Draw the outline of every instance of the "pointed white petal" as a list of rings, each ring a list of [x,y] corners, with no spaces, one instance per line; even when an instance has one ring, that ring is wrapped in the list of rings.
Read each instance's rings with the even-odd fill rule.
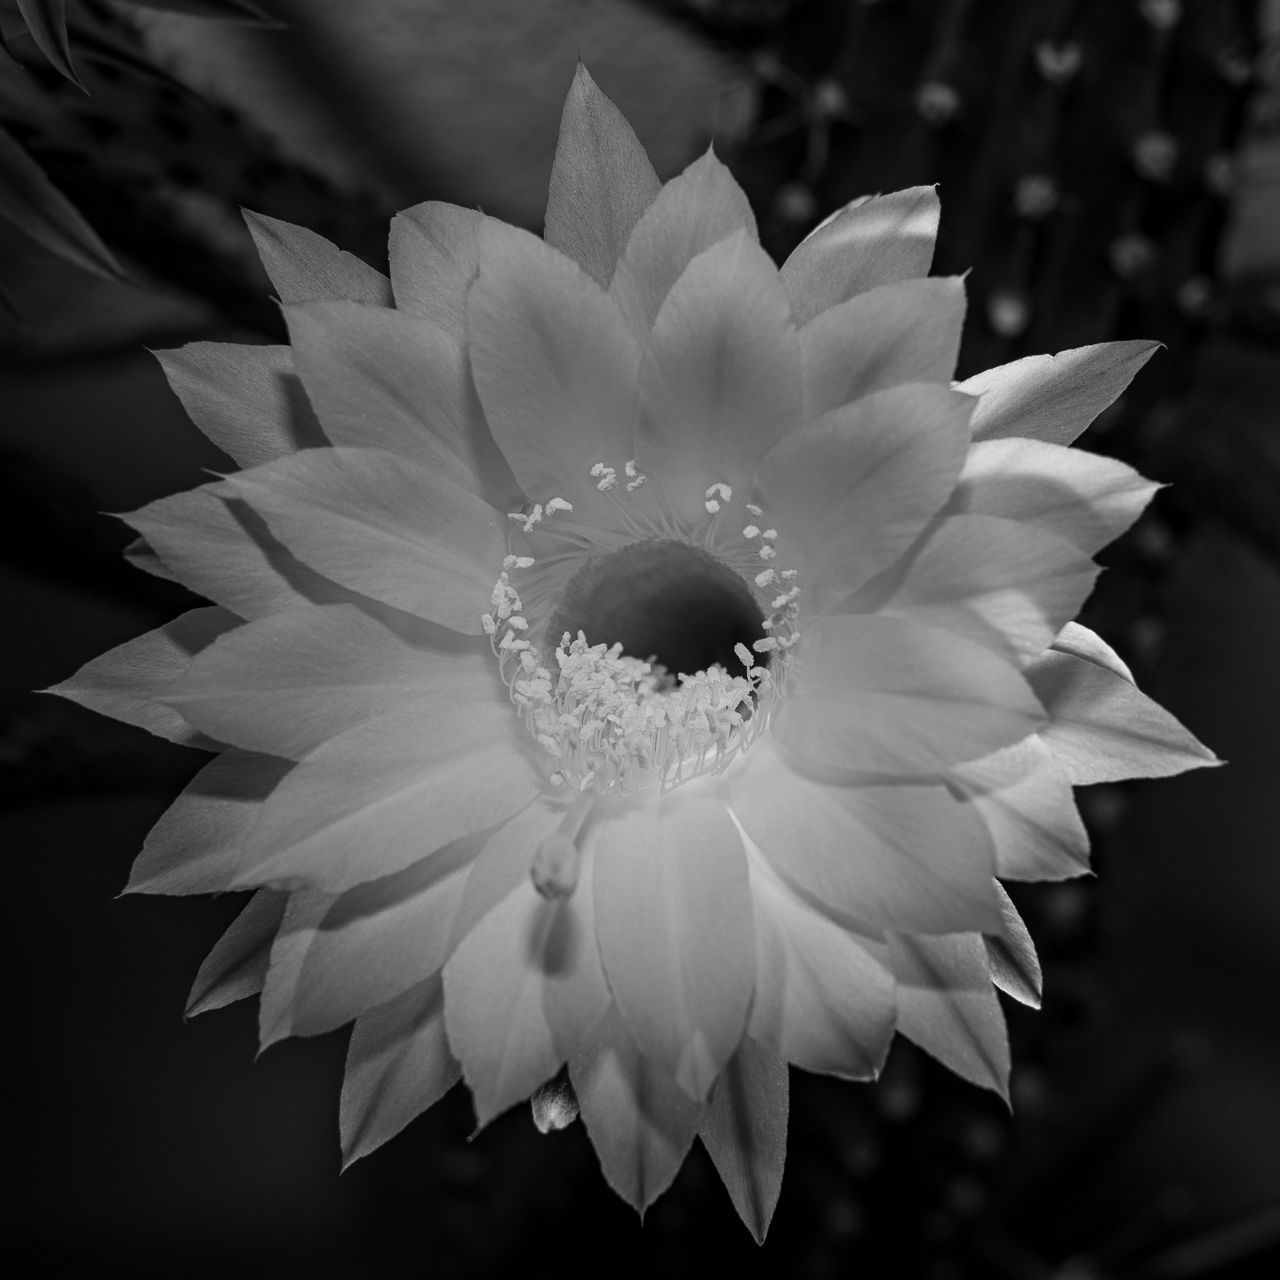
[[[1006,892],[998,886],[1003,924],[999,933],[985,936],[983,940],[994,984],[1001,991],[1022,1003],[1036,1009],[1040,1008],[1043,989],[1042,971],[1032,938],[1023,920]]]
[[[188,1017],[216,1009],[261,991],[266,976],[272,945],[285,914],[288,895],[269,890],[258,890],[215,945],[200,967],[188,997],[186,1012]]]
[[[281,301],[287,304],[319,298],[343,298],[374,305],[392,306],[391,286],[387,278],[354,255],[340,249],[313,231],[261,214],[245,210],[244,217],[264,265]]]
[[[485,215],[476,210],[431,200],[400,212],[392,220],[389,242],[390,270],[397,308],[435,323],[459,340],[466,336],[466,293],[478,269],[478,232]]]

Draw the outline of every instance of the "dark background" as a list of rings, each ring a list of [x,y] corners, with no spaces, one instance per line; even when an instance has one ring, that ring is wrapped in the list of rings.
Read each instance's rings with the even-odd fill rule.
[[[572,1275],[580,1271],[1149,1280],[1274,1274],[1280,1242],[1280,756],[1280,354],[1280,16],[1274,3],[980,0],[595,0],[267,4],[287,27],[250,27],[70,0],[70,52],[86,94],[49,66],[6,0],[0,24],[20,65],[0,60],[0,124],[85,218],[56,240],[34,215],[0,223],[0,404],[0,647],[0,838],[9,871],[6,939],[15,1073],[6,1244],[26,1274],[125,1267],[135,1274]],[[279,321],[233,210],[241,204],[309,225],[384,266],[386,216],[423,198],[456,199],[537,228],[561,100],[578,54],[633,121],[666,178],[712,136],[753,197],[767,245],[780,258],[817,219],[856,194],[939,180],[944,210],[937,270],[973,270],[963,374],[1025,354],[1119,337],[1156,336],[1168,345],[1083,442],[1174,484],[1116,547],[1086,617],[1229,768],[1081,793],[1099,877],[1016,893],[1046,963],[1044,1011],[1012,1007],[1014,1115],[900,1043],[879,1085],[855,1086],[793,1074],[788,1173],[768,1244],[753,1246],[700,1150],[641,1226],[604,1186],[581,1126],[544,1138],[518,1107],[472,1141],[470,1102],[461,1088],[387,1147],[338,1177],[337,1104],[346,1032],[275,1046],[258,1062],[253,1002],[182,1023],[190,978],[240,900],[116,898],[147,829],[201,762],[195,755],[33,691],[191,604],[180,590],[123,567],[124,528],[106,516],[195,483],[225,460],[189,425],[145,348],[205,337],[279,339]]]

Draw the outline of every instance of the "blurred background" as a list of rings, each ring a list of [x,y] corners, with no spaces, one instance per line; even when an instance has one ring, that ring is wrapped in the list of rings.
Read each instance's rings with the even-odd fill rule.
[[[0,835],[8,869],[13,1152],[5,1245],[28,1275],[127,1267],[135,1276],[240,1272],[386,1277],[611,1274],[925,1277],[929,1280],[1153,1280],[1280,1275],[1280,321],[1280,3],[1270,0],[38,0],[0,0]],[[192,753],[32,691],[194,603],[180,588],[127,567],[119,512],[199,481],[226,460],[190,426],[147,350],[201,338],[282,341],[282,325],[238,215],[239,205],[308,225],[383,268],[387,216],[421,199],[449,199],[539,229],[561,102],[578,56],[629,117],[665,178],[714,141],[754,200],[766,246],[780,259],[825,214],[857,195],[937,181],[944,204],[936,271],[969,271],[970,314],[960,376],[1030,353],[1141,335],[1167,344],[1083,442],[1170,483],[1134,530],[1102,556],[1108,568],[1084,619],[1110,639],[1146,686],[1231,764],[1176,780],[1082,791],[1099,877],[1015,892],[1046,963],[1044,1011],[1012,1006],[1014,1115],[900,1042],[880,1083],[862,1087],[794,1074],[787,1177],[768,1244],[754,1246],[700,1149],[641,1226],[603,1184],[581,1125],[543,1138],[520,1107],[477,1136],[463,1089],[339,1179],[337,1103],[346,1033],[275,1046],[257,1063],[253,1001],[183,1024],[184,998],[199,961],[242,902],[116,897],[146,830],[202,762]]]

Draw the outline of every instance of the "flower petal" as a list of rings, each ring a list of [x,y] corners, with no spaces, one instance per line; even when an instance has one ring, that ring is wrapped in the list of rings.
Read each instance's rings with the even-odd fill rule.
[[[786,1150],[789,1089],[787,1061],[747,1037],[727,1065],[716,1085],[698,1133],[723,1181],[737,1211],[757,1243],[763,1243],[781,1190]]]
[[[692,1145],[703,1110],[661,1068],[640,1051],[615,1005],[599,1022],[589,1042],[569,1062],[570,1076],[578,1099],[584,1124],[600,1160],[605,1179],[617,1194],[643,1214],[673,1180]]]
[[[710,150],[665,184],[637,222],[609,286],[610,294],[638,338],[645,340],[669,292],[694,258],[741,229],[753,239],[758,239],[755,220],[747,197],[725,166]]]
[[[664,494],[677,510],[700,512],[707,487],[713,483],[744,484],[758,462],[780,438],[800,424],[801,400],[799,344],[772,261],[746,231],[739,231],[696,257],[671,289],[655,321],[639,372],[642,418],[635,452],[642,470],[656,475]]]
[[[344,298],[373,305],[392,306],[391,285],[387,278],[353,254],[343,251],[313,231],[245,209],[244,217],[264,266],[282,302],[288,304],[319,298]]]
[[[466,293],[478,270],[478,233],[485,216],[477,210],[431,200],[402,211],[392,219],[389,241],[390,270],[397,309],[434,323],[459,340],[466,336]]]
[[[1199,742],[1167,711],[1106,664],[1054,648],[1027,667],[1026,677],[1045,707],[1049,722],[1040,735],[1073,786],[1138,777],[1162,777],[1220,763],[1211,750]]]
[[[1078,813],[1071,784],[1040,736],[1033,736],[984,758],[955,767],[949,777],[971,801],[987,824],[994,843],[997,877],[1015,880],[1060,880],[1087,873],[1089,866],[1089,838]]]
[[[507,547],[496,511],[481,499],[423,467],[375,450],[311,449],[223,480],[228,493],[243,499],[266,520],[272,532],[304,563],[347,588],[464,633],[477,634]]]
[[[559,495],[574,503],[597,496],[588,470],[595,459],[629,459],[636,414],[636,382],[640,351],[614,303],[578,265],[531,234],[489,219],[480,232],[480,273],[468,295],[468,329],[473,378],[492,433],[525,493],[540,503]]]
[[[1160,486],[1114,459],[1035,440],[1012,438],[981,441],[972,446],[948,509],[947,514],[976,513],[1020,521],[1068,540],[1090,555],[1123,533],[1136,520]]]
[[[756,992],[748,1027],[751,1037],[806,1070],[857,1080],[876,1077],[888,1052],[896,1023],[893,976],[889,968],[887,944],[854,933],[795,895],[757,855],[749,858],[757,940]]]
[[[966,305],[962,276],[904,281],[880,286],[826,309],[799,330],[803,368],[804,414],[806,421],[872,392],[904,383],[949,382],[955,371]]]
[[[975,441],[1013,436],[1032,438],[1063,446],[1071,444],[1103,410],[1118,398],[1161,343],[1147,340],[1102,343],[1064,351],[1055,355],[1037,354],[980,373],[958,384],[956,390],[980,397],[972,420]]]
[[[878,932],[883,928],[932,933],[998,929],[1001,917],[992,884],[994,855],[990,836],[978,812],[935,782],[907,785],[830,785],[802,777],[787,765],[771,742],[757,743],[731,781],[734,812],[771,867],[812,900]]]
[[[1043,987],[1041,967],[1029,931],[1007,893],[997,884],[1003,922],[1001,932],[983,938],[994,985],[1001,991],[1029,1007],[1040,1009]]]
[[[957,934],[938,937],[893,936],[889,942],[896,980],[900,1031],[951,1070],[975,1085],[993,1090],[1007,1101],[1010,1058],[1007,1028],[992,982],[983,940],[976,934]]]
[[[613,102],[604,95],[580,62],[564,104],[548,196],[544,235],[546,242],[578,262],[603,288],[607,288],[635,224],[659,191],[659,181],[634,131]]]
[[[773,735],[796,757],[830,768],[899,774],[927,774],[965,760],[977,759],[1035,732],[1044,722],[1044,714],[1022,675],[995,653],[959,636],[878,616],[828,616],[803,633],[798,685],[780,706],[773,719]]]
[[[362,882],[393,874],[465,834],[498,823],[524,806],[541,789],[542,780],[505,700],[498,700],[491,681],[467,678],[426,718],[418,703],[387,713],[329,740],[305,758],[269,798],[242,854],[238,884],[301,883],[335,894]]]
[[[466,936],[445,965],[446,1021],[450,1042],[460,1061],[474,1099],[478,1123],[484,1125],[512,1105],[529,1097],[582,1043],[609,1007],[610,997],[597,949],[591,886],[591,857],[586,857],[577,891],[567,900],[552,901],[539,896],[527,874]]]
[[[197,427],[216,445],[243,467],[255,466],[303,448],[327,443],[296,372],[290,347],[281,345],[249,345],[218,342],[193,342],[179,349],[154,351],[170,386]]]
[[[939,520],[919,550],[901,570],[890,570],[898,580],[886,598],[876,579],[842,606],[850,612],[872,612],[958,633],[1009,655],[1031,657],[1043,651],[1080,607],[1091,590],[1099,570],[1080,550],[1060,537],[1019,522],[978,515],[960,515]]]
[[[381,623],[348,604],[286,610],[237,629],[203,650],[165,695],[165,700],[211,736],[240,747],[297,760],[329,738],[403,704],[417,703],[424,723],[429,722],[433,707],[468,675],[482,683],[493,661],[486,645],[465,641],[451,653],[407,644]]]
[[[145,729],[172,742],[208,750],[219,745],[191,726],[181,714],[158,699],[161,691],[187,669],[193,657],[239,623],[239,619],[223,608],[210,607],[191,610],[166,625],[126,642],[88,662],[68,679],[46,690],[108,716]]]
[[[220,893],[230,888],[243,842],[256,821],[262,803],[292,767],[291,761],[234,749],[222,752],[200,771],[152,828],[132,868],[126,892],[169,894]]]
[[[941,209],[934,187],[918,187],[856,201],[826,219],[789,255],[780,272],[797,323],[802,325],[826,309],[878,286],[926,276],[931,265]]]
[[[202,963],[188,997],[185,1016],[190,1017],[222,1007],[255,994],[262,989],[267,971],[272,944],[286,912],[288,895],[270,890],[259,890],[252,897]]]
[[[449,1049],[444,1026],[442,983],[437,973],[390,1003],[357,1019],[349,1043],[341,1096],[340,1127],[344,1169],[395,1136],[411,1121],[441,1098],[460,1077],[460,1069]]]
[[[968,414],[973,403],[938,385],[910,384],[875,393],[832,411],[781,440],[761,463],[756,476],[767,519],[781,530],[780,552],[798,556],[801,563],[802,606],[809,615],[832,607],[901,555],[948,498],[963,465],[968,442]]]
[[[639,1047],[692,1097],[702,1099],[740,1042],[753,987],[754,949],[751,900],[741,839],[721,801],[710,795],[677,791],[664,799],[602,816],[586,837],[594,852],[596,921],[602,959],[616,1003]]]

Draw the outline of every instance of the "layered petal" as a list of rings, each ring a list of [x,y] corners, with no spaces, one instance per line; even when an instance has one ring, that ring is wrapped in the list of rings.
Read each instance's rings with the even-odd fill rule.
[[[1030,735],[1044,723],[1045,715],[1023,676],[999,655],[963,637],[885,617],[860,615],[827,617],[804,630],[796,689],[781,704],[773,719],[773,733],[789,755],[827,768],[897,774],[932,774],[945,767],[981,757]]]
[[[668,797],[603,815],[586,837],[594,851],[596,924],[602,960],[617,1007],[641,1051],[693,1098],[703,1099],[741,1040],[753,988],[754,946],[751,899],[742,840],[722,802],[712,794],[677,790]]]
[[[867,783],[836,785],[810,780],[791,769],[771,742],[757,743],[732,778],[731,795],[735,815],[773,868],[808,898],[878,933],[885,928],[938,934],[969,929],[996,930],[1000,922],[999,904],[992,886],[994,854],[989,833],[979,814],[938,783],[883,785]]]
[[[975,441],[1020,436],[1063,446],[1071,444],[1093,421],[1121,395],[1135,375],[1161,344],[1147,339],[1096,344],[1057,353],[1033,355],[977,374],[956,386],[959,391],[980,397],[972,422]]]
[[[771,260],[745,231],[739,231],[695,258],[670,291],[658,315],[640,369],[642,415],[636,453],[642,471],[655,475],[665,496],[679,510],[699,512],[710,484],[741,485],[776,441],[799,426],[801,409],[800,364],[798,339]]]
[[[177,349],[154,351],[170,386],[195,424],[210,440],[243,467],[255,466],[305,447],[319,446],[328,443],[294,368],[293,354],[289,346],[196,342]]]
[[[429,723],[434,706],[450,695],[460,679],[483,685],[493,661],[486,644],[462,640],[452,652],[420,647],[403,640],[383,624],[350,604],[287,610],[244,626],[206,647],[165,695],[166,701],[211,736],[243,748],[298,760],[330,737],[405,704],[417,703],[423,723]]]
[[[1043,651],[1086,600],[1099,570],[1076,546],[1059,537],[1020,522],[979,515],[961,515],[940,520],[904,568],[889,570],[896,582],[886,588],[876,579],[840,607],[850,612],[873,612],[955,632],[1012,656],[1031,657]]]
[[[600,1160],[604,1176],[614,1191],[642,1214],[670,1184],[689,1151],[697,1133],[703,1109],[671,1077],[639,1049],[615,1005],[602,1017],[589,1041],[570,1059],[569,1070],[585,1127]]]
[[[426,468],[377,450],[330,449],[306,451],[224,479],[227,492],[246,501],[290,551],[319,573],[356,592],[462,632],[477,634],[507,547],[497,512],[480,498]]]
[[[800,329],[805,415],[806,421],[872,392],[904,383],[950,382],[958,355],[966,304],[962,277],[905,280],[875,288],[822,311]]]
[[[755,478],[768,521],[780,530],[779,551],[785,558],[798,557],[801,568],[801,607],[811,616],[834,606],[902,554],[948,498],[964,463],[968,441],[967,421],[972,402],[939,385],[911,384],[879,392],[831,411],[780,441],[762,461]]]
[[[698,1133],[719,1173],[742,1220],[758,1243],[763,1243],[780,1192],[785,1161],[789,1092],[787,1060],[747,1038],[727,1065],[716,1084]]]
[[[187,999],[186,1016],[190,1017],[213,1010],[258,993],[262,989],[267,972],[273,942],[286,912],[289,895],[265,889],[256,892],[219,940],[201,965]]]
[[[313,231],[245,209],[244,217],[264,266],[282,303],[289,304],[320,298],[344,298],[373,305],[392,306],[390,281],[355,255],[342,250]]]
[[[200,771],[152,828],[132,868],[126,892],[166,894],[220,893],[231,887],[243,843],[256,821],[261,805],[292,767],[292,761],[232,748],[221,753]]]
[[[341,1096],[340,1129],[344,1168],[382,1145],[443,1096],[460,1077],[460,1069],[450,1051],[444,1027],[442,981],[436,973],[395,1000],[357,1020],[349,1043]]]
[[[478,233],[485,216],[477,210],[430,200],[400,212],[392,220],[389,238],[389,258],[396,308],[436,324],[460,342],[466,335],[466,293],[478,269]]]
[[[544,234],[545,241],[576,261],[600,286],[607,288],[634,227],[659,190],[659,181],[641,144],[618,108],[600,90],[580,62],[563,108],[558,143],[550,180]]]
[[[934,187],[919,187],[856,201],[826,219],[790,254],[780,272],[797,324],[804,324],[827,309],[878,286],[926,276],[931,265],[941,209]]]
[[[588,473],[593,461],[606,460],[616,467],[630,456],[637,409],[636,382],[640,349],[610,297],[574,262],[526,232],[489,219],[480,230],[480,273],[468,296],[468,331],[472,373],[490,428],[523,491],[539,503],[558,495],[578,505],[595,499],[595,482]]]
[[[726,167],[709,151],[664,185],[636,223],[609,286],[610,295],[639,340],[645,341],[668,294],[693,259],[741,229],[756,240],[756,223],[747,198]]]
[[[750,1036],[788,1061],[808,1070],[857,1081],[876,1077],[888,1052],[895,1026],[894,983],[886,944],[852,931],[801,898],[757,855],[750,859],[757,952],[756,990],[748,1027]]]
[[[898,1030],[958,1075],[976,1085],[994,1090],[1007,1101],[1010,1058],[1007,1028],[992,982],[983,940],[977,934],[956,934],[939,937],[895,935],[890,940],[891,957],[897,984]]]
[[[549,900],[538,895],[528,875],[467,933],[445,966],[446,1020],[451,1045],[461,1062],[481,1125],[528,1096],[580,1048],[609,1007],[610,999],[596,942],[591,857],[586,857],[577,889],[569,899]]]
[[[1220,762],[1172,716],[1103,658],[1052,648],[1027,667],[1027,678],[1049,717],[1041,736],[1073,786],[1138,777],[1164,777]]]
[[[997,884],[1001,907],[1002,925],[1000,931],[983,939],[994,985],[1006,994],[1032,1008],[1040,1009],[1043,990],[1042,970],[1030,933],[1008,894]]]
[[[452,693],[426,716],[418,704],[383,714],[325,742],[301,762],[269,798],[243,852],[237,882],[302,884],[336,894],[362,882],[393,874],[461,836],[500,822],[523,807],[542,787],[542,777],[492,676],[459,679]]]
[[[1071,784],[1043,739],[1038,734],[980,759],[955,767],[948,776],[972,803],[987,824],[994,843],[997,877],[1015,880],[1060,880],[1087,873],[1089,866],[1089,838],[1077,810]]]
[[[219,745],[192,726],[181,714],[161,700],[162,690],[186,670],[193,657],[240,623],[238,618],[222,607],[193,609],[163,626],[127,642],[89,661],[67,680],[47,690],[90,709],[134,725],[179,744],[209,750]]]
[[[1015,520],[1063,538],[1090,555],[1123,533],[1138,517],[1159,487],[1120,461],[1035,440],[1010,438],[979,441],[970,451],[953,496],[946,509],[948,514],[975,513]]]

